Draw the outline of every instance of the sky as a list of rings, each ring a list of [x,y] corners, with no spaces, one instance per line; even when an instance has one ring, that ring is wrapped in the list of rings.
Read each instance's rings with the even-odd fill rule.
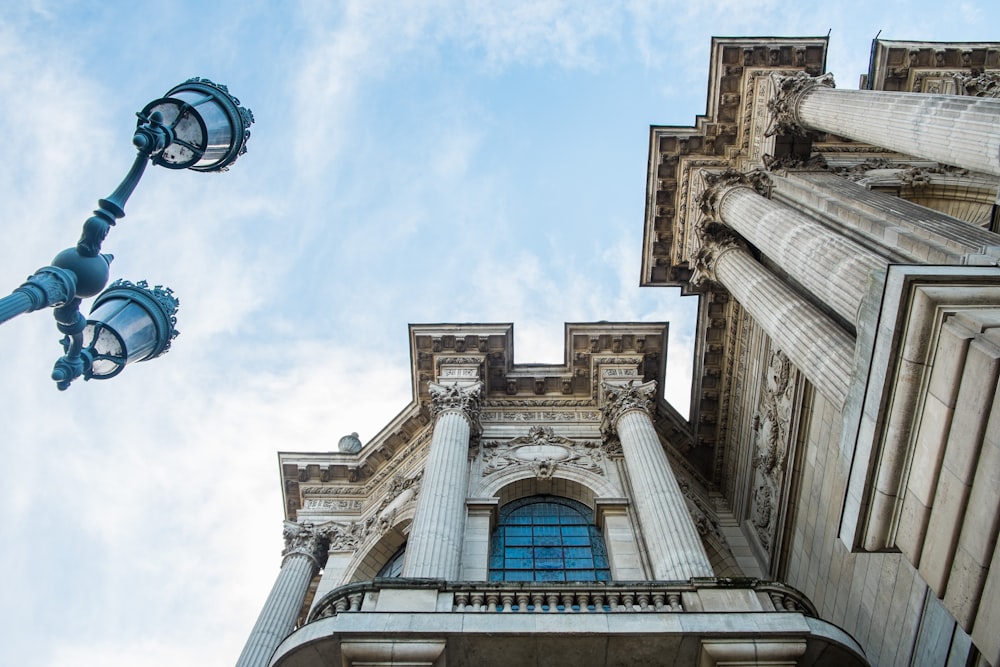
[[[704,108],[711,36],[830,36],[828,67],[842,88],[856,88],[874,38],[950,41],[997,41],[997,3],[904,1],[803,3],[780,0],[661,1],[297,2],[238,1],[92,2],[28,0],[0,5],[0,190],[5,214],[0,245],[0,292],[6,293],[75,240],[98,199],[111,193],[131,165],[135,111],[193,75],[224,83],[256,117],[247,151],[226,174],[149,169],[103,247],[115,255],[111,276],[171,286],[181,301],[177,337],[169,353],[108,381],[79,382],[59,393],[48,375],[61,350],[50,312],[30,313],[0,326],[0,622],[0,664],[30,666],[233,665],[280,567],[282,509],[276,451],[329,451],[352,430],[366,443],[411,400],[407,323],[512,322],[516,363],[562,362],[564,322],[670,321],[667,399],[687,412],[696,300],[669,288],[638,288],[649,125],[691,125]]]

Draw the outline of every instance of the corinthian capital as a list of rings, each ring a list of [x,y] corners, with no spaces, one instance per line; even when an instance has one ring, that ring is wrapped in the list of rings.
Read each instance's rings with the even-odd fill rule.
[[[652,416],[654,405],[656,386],[655,380],[637,384],[635,380],[631,380],[626,383],[619,383],[601,382],[604,401],[601,409],[603,416],[602,430],[608,432],[613,431],[620,417],[625,413],[632,410],[640,410]]]
[[[1000,72],[983,72],[977,75],[968,75],[960,74],[955,76],[956,81],[960,89],[963,89],[965,95],[980,97],[996,98],[1000,98]]]
[[[459,412],[469,419],[474,431],[478,431],[479,416],[482,406],[482,382],[463,384],[458,383],[446,384],[441,384],[430,382],[429,387],[432,414],[436,417],[442,413],[452,411]]]
[[[719,214],[721,201],[728,192],[737,187],[743,187],[750,188],[763,196],[768,197],[770,193],[770,179],[765,172],[758,170],[743,172],[733,169],[727,169],[720,172],[714,172],[702,169],[700,174],[704,188],[698,196],[697,200],[704,216],[712,220],[720,220]]]
[[[795,134],[808,137],[811,132],[798,121],[798,107],[801,100],[806,93],[819,86],[835,88],[833,75],[829,73],[814,77],[809,75],[805,72],[798,72],[793,75],[785,75],[775,72],[771,74],[771,79],[774,95],[768,103],[768,108],[772,115],[771,123],[766,135],[770,136],[776,134]]]
[[[715,270],[720,257],[728,251],[739,250],[746,250],[746,245],[734,232],[724,225],[716,222],[709,222],[699,226],[695,231],[697,235],[698,243],[697,249],[691,256],[690,264],[693,272],[688,282],[693,288],[709,283],[719,283]]]
[[[325,563],[329,544],[327,532],[324,526],[317,526],[311,523],[301,523],[285,521],[283,535],[285,541],[284,558],[297,554],[304,555],[315,561],[318,567],[322,567]]]

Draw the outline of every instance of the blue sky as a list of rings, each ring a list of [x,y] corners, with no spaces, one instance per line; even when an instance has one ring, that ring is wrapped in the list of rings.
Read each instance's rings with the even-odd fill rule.
[[[0,251],[0,282],[8,291],[75,239],[98,199],[111,193],[130,165],[134,111],[192,75],[224,82],[257,117],[248,151],[226,175],[149,170],[104,247],[116,255],[112,276],[170,285],[181,299],[180,335],[168,355],[107,382],[80,383],[60,394],[47,376],[60,351],[50,313],[29,314],[0,327],[0,348],[6,352],[0,390],[0,628],[0,665],[223,665],[233,663],[280,566],[282,513],[276,451],[326,451],[353,430],[366,442],[409,401],[407,324],[411,322],[514,322],[517,362],[560,362],[564,321],[671,321],[670,400],[685,410],[694,302],[669,289],[638,289],[649,124],[691,124],[704,107],[710,37],[727,35],[831,35],[829,67],[842,87],[855,88],[874,38],[976,41],[1000,38],[995,3],[881,2],[837,2],[818,9],[795,2],[402,2],[35,2],[0,7],[0,125],[3,135],[0,183],[6,221]]]

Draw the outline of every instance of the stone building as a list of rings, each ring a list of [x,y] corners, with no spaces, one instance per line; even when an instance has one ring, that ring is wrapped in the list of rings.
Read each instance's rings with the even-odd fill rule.
[[[344,437],[337,453],[280,453],[287,547],[276,582],[238,663],[239,667],[346,665],[1000,665],[1000,557],[996,550],[1000,511],[1000,410],[994,410],[1000,369],[1000,284],[997,185],[1000,174],[1000,44],[876,41],[859,91],[836,88],[826,70],[825,38],[717,38],[712,44],[707,110],[692,127],[651,127],[641,285],[678,287],[700,301],[691,413],[683,416],[663,400],[666,324],[567,324],[563,365],[515,364],[510,325],[411,325],[413,402],[368,443]]]

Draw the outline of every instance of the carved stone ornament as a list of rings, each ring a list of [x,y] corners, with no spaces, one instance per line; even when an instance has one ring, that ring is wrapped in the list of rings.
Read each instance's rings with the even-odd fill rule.
[[[544,426],[535,426],[530,429],[528,435],[519,437],[506,442],[492,441],[483,444],[483,462],[482,475],[486,476],[502,471],[519,467],[530,467],[538,478],[551,478],[560,466],[572,467],[603,475],[604,470],[601,464],[604,456],[599,443],[591,442],[577,443],[569,439],[555,435],[552,428]]]
[[[401,474],[397,474],[386,487],[383,493],[382,499],[376,510],[376,514],[383,510],[406,490],[413,489],[413,496],[416,497],[420,487],[423,475],[423,470],[421,470],[411,477],[407,477]]]
[[[1000,72],[993,71],[991,72],[984,72],[977,75],[956,75],[955,78],[959,88],[965,95],[970,96],[993,98],[1000,98]]]
[[[286,521],[284,524],[283,533],[285,548],[282,554],[284,558],[294,555],[303,555],[313,559],[321,568],[325,563],[328,545],[328,525],[318,526],[311,523],[299,523]]]
[[[624,384],[601,382],[604,400],[602,410],[604,418],[601,430],[607,433],[613,431],[617,422],[624,413],[633,410],[641,410],[652,416],[655,410],[655,403],[656,381],[652,380],[648,382],[637,384],[635,380],[631,380]]]
[[[712,537],[722,546],[729,549],[729,544],[718,522],[713,513],[709,511],[692,488],[690,483],[681,476],[677,476],[678,485],[685,499],[692,520],[700,536],[704,538]]]
[[[762,157],[765,169],[770,172],[779,172],[791,170],[798,171],[826,171],[828,168],[827,162],[823,155],[817,153],[805,158],[791,154],[778,157],[766,154]]]
[[[727,169],[719,172],[715,172],[704,169],[699,172],[705,187],[703,191],[697,196],[697,201],[704,216],[712,220],[720,221],[719,215],[720,203],[727,192],[736,187],[748,187],[764,197],[770,197],[770,181],[766,172],[759,170],[744,172],[733,169]]]
[[[432,414],[436,417],[444,412],[455,411],[460,412],[469,419],[474,433],[481,432],[479,417],[482,407],[482,383],[478,382],[470,384],[463,383],[441,384],[430,382],[429,387]]]
[[[820,76],[814,77],[804,72],[798,72],[793,75],[783,74],[776,72],[771,74],[771,78],[774,95],[768,102],[768,108],[772,115],[771,123],[765,136],[772,136],[776,134],[796,134],[802,136],[811,136],[815,133],[802,126],[798,119],[798,107],[802,98],[806,93],[819,86],[835,88],[833,75],[828,73]]]
[[[716,264],[720,256],[728,251],[741,249],[746,251],[746,245],[735,233],[723,224],[715,222],[708,222],[697,227],[695,231],[698,239],[698,248],[692,255],[690,263],[692,270],[692,274],[689,280],[689,284],[694,287],[718,283],[715,273]]]
[[[752,522],[761,545],[766,551],[770,552],[771,545],[772,519],[774,513],[773,502],[773,493],[769,484],[765,483],[759,484],[754,493],[754,508]]]
[[[791,380],[792,366],[786,355],[780,351],[774,351],[771,355],[766,374],[759,412],[754,424],[756,435],[756,448],[754,464],[763,474],[777,480],[784,470],[789,436],[788,430],[792,409],[794,387]]]

